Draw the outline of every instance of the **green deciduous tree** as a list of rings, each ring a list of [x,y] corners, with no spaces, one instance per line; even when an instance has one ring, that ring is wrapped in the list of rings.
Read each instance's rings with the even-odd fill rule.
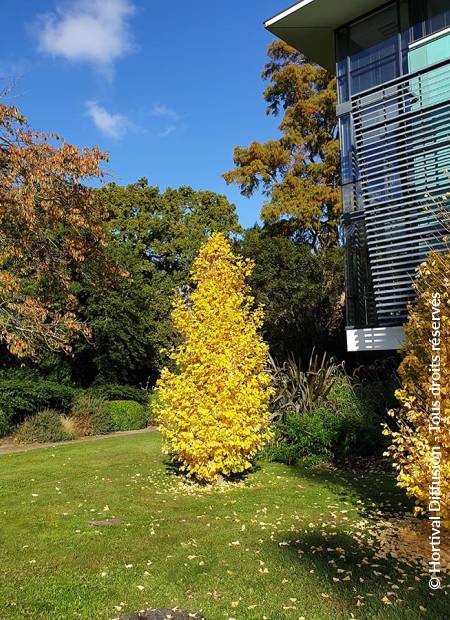
[[[313,252],[307,244],[295,242],[292,238],[282,236],[266,226],[262,229],[258,227],[248,230],[239,244],[239,253],[254,260],[255,266],[249,281],[257,301],[264,306],[264,337],[270,346],[272,354],[280,360],[286,359],[289,353],[301,356],[306,362],[313,347],[332,353],[340,352],[344,349],[343,310],[344,301],[343,288],[343,253],[341,248],[334,246],[319,252]]]
[[[87,371],[87,376],[78,377],[84,382],[92,381],[131,383],[145,382],[149,376],[153,382],[167,359],[163,350],[173,342],[174,334],[170,320],[171,299],[174,290],[186,284],[191,264],[206,236],[213,232],[236,233],[240,231],[234,207],[225,197],[208,191],[196,191],[189,187],[170,188],[161,193],[157,187],[149,186],[146,179],[125,187],[111,184],[99,191],[109,211],[107,226],[107,254],[128,274],[107,288],[95,286],[95,278],[84,280],[80,287],[79,296],[82,309],[93,334],[93,344],[81,343],[77,349],[74,366]]]

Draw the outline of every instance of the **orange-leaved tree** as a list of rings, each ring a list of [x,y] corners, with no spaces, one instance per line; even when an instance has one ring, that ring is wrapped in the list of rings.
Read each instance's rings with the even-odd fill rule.
[[[89,255],[97,255],[103,243],[103,209],[95,192],[83,183],[101,178],[102,174],[100,166],[107,156],[96,148],[80,150],[51,134],[42,134],[31,129],[17,108],[0,103],[0,338],[14,355],[21,356],[36,355],[43,347],[55,350],[70,350],[70,339],[82,333],[88,333],[88,327],[76,318],[76,300],[71,287],[74,276]]]
[[[263,317],[261,308],[255,308],[246,280],[252,269],[251,261],[234,256],[230,242],[220,233],[214,233],[203,245],[193,265],[191,273],[192,289],[188,294],[177,294],[172,314],[173,323],[183,341],[171,354],[176,370],[164,369],[157,385],[159,398],[157,411],[164,442],[164,449],[188,476],[204,482],[211,482],[249,469],[253,458],[270,436],[268,404],[271,392],[269,377],[265,370],[268,352],[267,347],[258,333]]]
[[[336,244],[339,238],[339,223],[341,215],[338,126],[336,115],[336,79],[321,67],[311,62],[299,52],[282,41],[274,41],[268,47],[268,60],[261,77],[269,82],[264,94],[267,114],[275,116],[281,115],[280,137],[263,143],[253,141],[247,148],[238,146],[234,150],[234,168],[223,175],[227,183],[237,184],[243,196],[251,196],[260,189],[267,199],[260,213],[263,222],[274,226],[279,232],[306,242],[316,249]]]

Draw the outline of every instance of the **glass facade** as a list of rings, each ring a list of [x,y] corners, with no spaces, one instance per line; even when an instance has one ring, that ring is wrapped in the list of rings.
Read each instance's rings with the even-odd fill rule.
[[[411,49],[420,39],[450,27],[450,0],[395,0],[381,9],[339,29],[336,33],[337,71],[338,99],[339,103],[345,103],[353,96],[412,72],[435,63],[449,55],[450,45],[450,37],[436,41],[425,49]],[[355,157],[350,115],[340,118],[342,185],[360,181]],[[390,110],[391,115],[397,111]]]
[[[339,29],[336,34],[337,73],[339,102],[342,103],[349,100],[351,96],[394,79],[409,72],[408,59],[408,49],[410,44],[426,36],[433,34],[450,26],[450,10],[448,0],[396,0],[381,9]]]
[[[394,4],[366,19],[356,23],[348,28],[347,41],[347,55],[349,59],[349,89],[352,94],[358,93],[371,87],[394,79],[401,74],[397,15],[397,8]]]
[[[415,298],[411,285],[416,265],[423,261],[430,249],[440,249],[442,244],[442,226],[430,211],[426,194],[437,200],[449,187],[447,171],[450,167],[450,0],[394,0],[381,8],[339,29],[336,33],[336,48],[338,99],[340,107],[341,176],[346,244],[347,325],[354,328],[401,325],[407,316],[407,304]]]

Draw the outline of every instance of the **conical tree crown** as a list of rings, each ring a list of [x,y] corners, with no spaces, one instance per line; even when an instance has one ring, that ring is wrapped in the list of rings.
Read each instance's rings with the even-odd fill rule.
[[[193,291],[187,296],[177,295],[172,314],[174,326],[183,338],[182,344],[171,354],[176,366],[175,373],[165,368],[158,383],[160,426],[164,441],[164,450],[180,462],[184,471],[199,480],[211,482],[221,476],[244,471],[251,466],[250,460],[261,448],[269,435],[268,420],[269,378],[265,371],[267,347],[258,333],[263,317],[261,308],[254,309],[254,300],[245,281],[252,269],[252,263],[235,256],[230,244],[222,234],[216,233],[205,243],[193,265],[191,276]]]

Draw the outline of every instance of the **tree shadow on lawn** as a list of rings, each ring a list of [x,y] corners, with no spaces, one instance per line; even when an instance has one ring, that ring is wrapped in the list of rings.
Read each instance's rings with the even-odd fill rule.
[[[417,620],[425,618],[436,620],[449,620],[449,604],[448,589],[443,589],[433,593],[429,588],[427,573],[423,566],[408,565],[394,558],[380,559],[375,556],[375,550],[368,546],[362,546],[341,522],[334,530],[317,524],[311,531],[289,532],[276,542],[278,547],[274,554],[289,554],[291,563],[313,574],[318,583],[323,597],[319,604],[325,608],[330,605],[331,617],[354,618],[373,620]]]
[[[450,619],[448,591],[450,580],[448,576],[442,579],[445,589],[434,592],[430,589],[427,561],[419,562],[401,560],[389,554],[384,557],[375,557],[380,545],[378,538],[373,538],[371,530],[374,523],[394,521],[411,516],[414,506],[413,500],[407,497],[403,489],[397,487],[395,477],[384,473],[308,467],[296,467],[300,477],[316,484],[322,484],[340,500],[348,511],[329,503],[327,515],[323,510],[310,531],[299,532],[284,539],[282,547],[286,552],[297,556],[299,562],[308,562],[318,579],[331,586],[336,595],[345,586],[348,590],[349,610],[359,618],[409,620],[428,617],[434,620],[446,620]],[[358,596],[364,597],[358,605]],[[353,517],[355,509],[357,513],[356,521]]]
[[[397,486],[395,476],[382,472],[371,472],[355,470],[333,469],[306,467],[302,467],[298,469],[301,478],[323,484],[343,501],[346,501],[358,510],[359,514],[363,517],[389,518],[393,516],[400,517],[412,514],[414,507],[414,501],[406,495],[405,491]]]

